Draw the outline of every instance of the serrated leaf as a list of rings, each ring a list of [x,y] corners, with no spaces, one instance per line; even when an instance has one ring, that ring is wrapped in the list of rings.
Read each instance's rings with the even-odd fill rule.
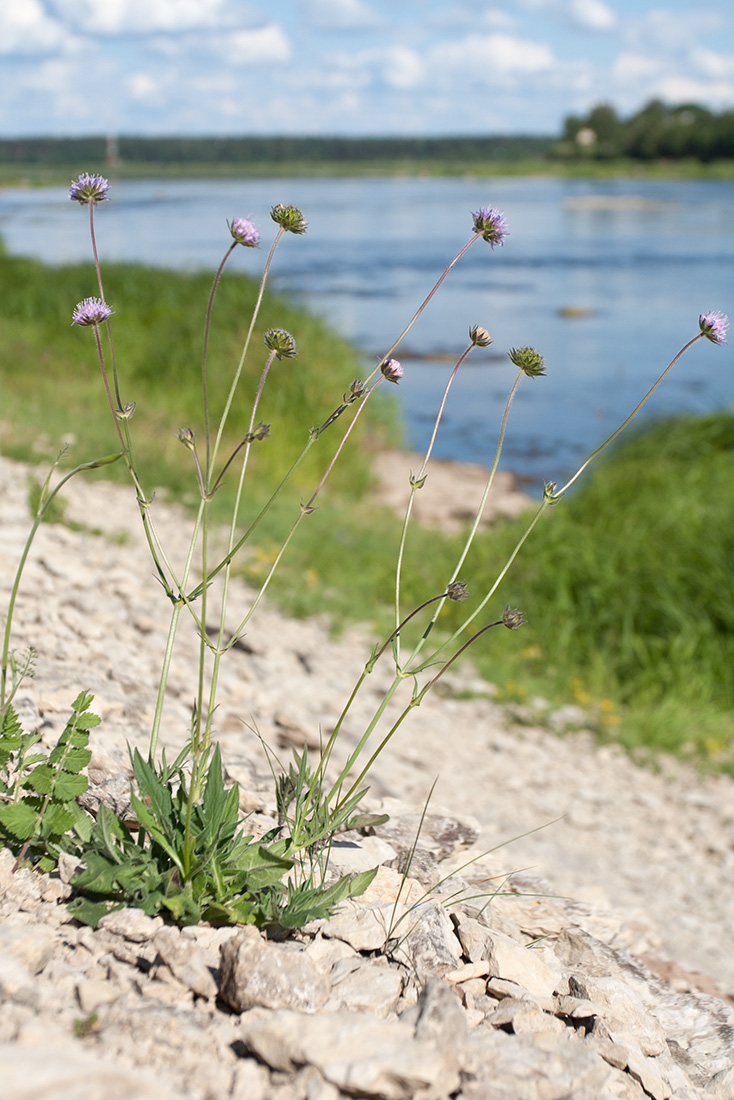
[[[100,725],[101,720],[98,716],[91,713],[87,713],[79,716],[75,722],[75,726],[77,730],[85,731]]]
[[[4,768],[12,754],[20,748],[23,733],[17,713],[12,706],[8,706],[0,716],[0,767]]]
[[[94,697],[92,693],[83,691],[81,691],[72,704],[72,709],[76,714],[80,714],[87,710],[93,701]]]
[[[34,809],[24,800],[16,803],[3,806],[0,810],[0,824],[14,837],[22,841],[29,839],[34,835],[38,818],[38,811]]]
[[[27,768],[31,767],[41,761],[47,761],[47,757],[45,753],[42,752],[36,753],[23,757],[23,766]]]
[[[88,786],[88,781],[86,776],[75,774],[64,770],[57,773],[57,777],[53,792],[53,798],[55,801],[66,802],[70,801],[86,791]]]
[[[24,778],[21,785],[23,788],[35,791],[39,794],[48,794],[52,791],[55,774],[55,769],[46,763],[37,766],[29,775]]]
[[[56,836],[63,836],[74,824],[74,814],[69,808],[61,803],[51,801],[40,823],[40,835],[45,838]]]
[[[92,752],[87,748],[81,747],[63,746],[59,744],[50,753],[48,759],[51,764],[61,764],[66,771],[79,773],[89,762],[92,756]]]

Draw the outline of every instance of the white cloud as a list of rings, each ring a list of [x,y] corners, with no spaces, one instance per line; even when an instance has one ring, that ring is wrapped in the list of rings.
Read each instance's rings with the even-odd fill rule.
[[[35,55],[59,51],[74,45],[75,40],[58,21],[48,16],[39,0],[3,0],[0,4],[0,54]]]
[[[618,23],[618,18],[614,10],[601,0],[523,0],[523,6],[531,10],[541,11],[561,22],[593,31],[606,32],[616,30]]]
[[[642,80],[648,80],[656,76],[660,73],[662,65],[661,61],[648,55],[629,53],[623,53],[618,56],[613,65],[612,74],[620,83],[635,82]]]
[[[384,20],[363,0],[302,0],[302,7],[305,21],[311,26],[322,29],[365,29],[383,26]]]
[[[615,12],[611,9],[601,0],[570,0],[568,11],[572,21],[583,27],[591,30],[604,32],[615,30],[618,21]]]
[[[468,26],[476,31],[489,29],[510,31],[517,29],[517,15],[504,10],[500,6],[488,5],[485,0],[461,0],[457,3],[442,4],[438,10],[427,15],[424,24],[433,30],[438,29],[454,34]]]
[[[669,103],[682,103],[689,102],[704,103],[710,105],[717,103],[723,106],[729,106],[734,95],[734,80],[715,82],[698,80],[688,77],[674,75],[659,80],[654,87],[654,95],[659,98]]]
[[[159,96],[161,81],[146,72],[129,73],[125,79],[124,83],[129,92],[132,99],[139,101],[146,101],[151,100]]]
[[[707,12],[704,23],[700,14],[692,10],[688,12],[673,11],[656,8],[624,23],[624,34],[629,48],[638,51],[643,43],[646,53],[660,50],[668,52],[682,50],[687,51],[693,44],[703,37],[709,40],[721,25],[720,15],[716,12]]]
[[[180,32],[201,28],[219,28],[232,22],[228,0],[49,0],[58,19],[73,26],[79,33],[109,35],[129,33],[137,35],[160,32]]]
[[[494,74],[532,74],[551,71],[556,65],[552,49],[546,44],[527,40],[504,34],[498,33],[482,36],[473,36],[462,41],[439,46],[430,52],[431,65],[437,70],[444,66],[457,73],[469,70],[475,75],[483,74],[490,84]]]
[[[313,87],[339,88],[344,95],[349,90],[368,88],[372,83],[399,89],[408,89],[420,87],[426,78],[426,66],[418,53],[406,47],[390,47],[384,49],[372,48],[354,52],[340,52],[330,56],[328,64],[309,74],[300,73],[300,78]]]
[[[237,31],[223,40],[223,54],[230,62],[238,65],[244,63],[281,63],[289,61],[292,55],[291,46],[282,28],[274,23],[267,26]]]
[[[699,71],[710,77],[734,80],[734,55],[721,54],[703,47],[698,47],[692,51],[691,60]]]
[[[397,89],[408,89],[420,86],[424,81],[426,74],[426,70],[423,60],[412,50],[402,47],[394,47],[386,52],[380,51],[382,72],[387,85]]]

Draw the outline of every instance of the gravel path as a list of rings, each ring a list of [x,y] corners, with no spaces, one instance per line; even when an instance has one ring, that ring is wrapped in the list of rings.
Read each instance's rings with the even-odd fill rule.
[[[373,770],[371,800],[422,805],[435,776],[439,779],[432,806],[476,819],[480,832],[476,853],[537,828],[497,853],[490,866],[530,869],[549,884],[549,890],[623,914],[627,948],[703,974],[724,994],[734,993],[734,784],[726,777],[700,779],[691,769],[669,762],[659,773],[639,768],[615,747],[596,745],[589,733],[558,735],[546,729],[519,727],[466,666],[451,680],[456,692],[474,688],[484,696],[466,700],[433,696],[409,716]],[[16,608],[14,646],[37,649],[36,677],[22,687],[18,702],[26,723],[39,724],[49,742],[59,736],[71,701],[83,687],[92,691],[103,724],[93,734],[98,775],[119,771],[127,759],[126,740],[145,749],[167,626],[167,609],[150,564],[130,492],[90,478],[71,482],[67,495],[73,516],[112,535],[126,534],[125,543],[61,526],[43,526],[38,533]],[[286,745],[308,739],[317,743],[319,729],[329,730],[375,640],[356,628],[334,641],[321,621],[293,622],[265,605],[252,621],[242,647],[233,649],[223,667],[216,731],[230,775],[242,782],[253,810],[268,801],[272,780],[255,729],[287,759]],[[0,458],[0,598],[3,608],[30,521],[27,505],[27,467]],[[196,683],[196,636],[187,626],[172,668],[162,744],[179,749],[185,740]],[[345,730],[343,750],[354,741],[389,679],[389,667],[376,666]],[[160,533],[170,546],[181,547],[181,519],[175,510],[157,502],[152,509]],[[248,606],[246,588],[235,585],[235,610]]]

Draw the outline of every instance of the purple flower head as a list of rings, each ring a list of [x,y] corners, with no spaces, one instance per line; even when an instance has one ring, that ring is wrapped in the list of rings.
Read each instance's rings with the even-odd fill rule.
[[[249,219],[238,217],[227,223],[231,234],[236,242],[246,247],[258,247],[260,239],[260,233],[256,226]]]
[[[492,208],[480,208],[477,212],[472,213],[473,223],[475,233],[481,234],[484,240],[490,244],[493,249],[496,245],[501,246],[508,233],[508,228],[503,213]]]
[[[73,311],[72,324],[83,326],[96,326],[107,321],[114,311],[100,298],[86,298],[77,304]]]
[[[69,198],[83,205],[100,202],[108,199],[109,181],[100,175],[91,175],[83,172],[71,185],[69,192]]]
[[[711,311],[699,316],[699,321],[700,333],[712,342],[716,344],[727,344],[726,336],[729,328],[729,321],[728,316],[718,311]]]
[[[403,375],[403,368],[400,362],[392,358],[388,358],[380,363],[380,369],[386,380],[397,384]]]

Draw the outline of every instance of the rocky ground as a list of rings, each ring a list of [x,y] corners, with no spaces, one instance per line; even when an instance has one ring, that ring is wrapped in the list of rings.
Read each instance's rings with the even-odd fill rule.
[[[368,894],[288,942],[272,942],[254,929],[171,928],[132,909],[106,917],[96,931],[74,925],[65,908],[67,869],[52,877],[12,869],[10,852],[0,855],[0,1074],[6,1099],[86,1100],[154,1097],[199,1100],[337,1100],[342,1097],[490,1100],[734,1098],[734,806],[732,781],[666,762],[655,772],[637,767],[615,747],[597,745],[590,733],[517,725],[467,666],[453,677],[451,695],[430,697],[411,714],[375,767],[368,806],[392,815],[376,836],[337,843],[333,863],[342,870],[381,865]],[[90,478],[70,485],[71,514],[105,535],[46,525],[38,533],[16,609],[14,644],[37,649],[36,679],[26,682],[17,700],[24,720],[53,744],[80,689],[92,690],[102,723],[92,734],[91,789],[112,791],[127,767],[127,742],[145,750],[167,622],[165,603],[154,579],[131,494]],[[341,709],[375,639],[356,628],[335,641],[322,621],[290,622],[265,605],[223,667],[217,733],[228,775],[242,786],[242,809],[263,823],[273,814],[272,781],[255,728],[286,760],[290,746],[317,742]],[[0,459],[0,599],[3,605],[29,523],[26,467]],[[162,742],[171,751],[184,742],[196,680],[196,638],[187,632],[174,660]],[[342,753],[353,745],[390,676],[379,663],[344,730]],[[435,776],[440,777],[409,877],[398,900],[401,863],[412,842],[422,806]],[[152,510],[164,542],[180,550],[181,516],[158,502]],[[493,847],[436,892],[433,884]],[[249,595],[236,585],[232,624]],[[579,714],[549,715],[556,728]],[[503,897],[486,898],[501,883]]]

